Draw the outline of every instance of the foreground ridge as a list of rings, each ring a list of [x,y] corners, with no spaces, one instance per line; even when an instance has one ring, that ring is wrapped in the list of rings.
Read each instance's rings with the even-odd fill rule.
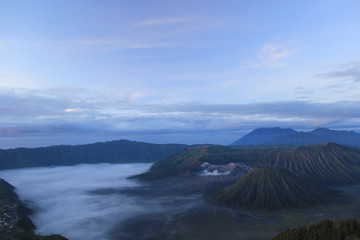
[[[276,236],[270,239],[273,240],[312,240],[314,239],[319,240],[360,240],[360,223],[354,219],[348,219],[342,220],[337,222],[333,220],[326,219],[322,221],[305,227],[294,228],[288,229],[280,233]]]
[[[0,179],[0,239],[3,240],[67,240],[67,239],[59,235],[43,236],[37,235],[33,233],[35,227],[31,221],[28,216],[32,212],[31,209],[27,208],[15,192],[15,187],[10,184],[3,179]]]

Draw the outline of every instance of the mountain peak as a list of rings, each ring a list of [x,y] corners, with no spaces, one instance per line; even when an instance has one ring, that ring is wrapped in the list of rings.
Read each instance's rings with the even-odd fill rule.
[[[296,146],[313,144],[317,144],[327,142],[333,142],[338,144],[350,146],[355,147],[360,147],[360,134],[353,131],[343,131],[333,130],[326,128],[318,128],[311,131],[307,132],[296,131],[290,128],[283,128],[276,127],[272,128],[258,128],[247,134],[230,145],[289,145]]]
[[[258,128],[253,130],[252,132],[277,132],[275,133],[283,132],[287,132],[285,133],[291,132],[295,132],[295,130],[291,128],[274,127],[271,127],[267,128]]]
[[[291,134],[296,133],[296,131],[290,128],[271,127],[273,128],[258,128],[247,134],[238,140],[231,144],[232,145],[261,145],[270,141],[271,141],[271,139]]]

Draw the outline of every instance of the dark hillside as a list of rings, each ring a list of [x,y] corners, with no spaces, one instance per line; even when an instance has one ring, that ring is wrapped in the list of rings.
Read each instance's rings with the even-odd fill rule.
[[[360,240],[360,224],[354,219],[350,219],[344,220],[337,222],[327,219],[318,223],[303,227],[288,229],[280,233],[276,236],[270,240]]]
[[[31,209],[27,208],[15,192],[15,188],[10,184],[4,180],[0,178],[0,239],[3,240],[68,240],[59,235],[46,236],[42,236],[34,234],[35,227],[32,222],[28,217],[31,212]]]
[[[83,163],[147,163],[159,161],[171,155],[187,148],[187,145],[175,144],[154,144],[124,140],[122,140],[109,142],[70,146],[71,145],[63,145],[38,148],[21,148],[5,150],[0,150],[0,169],[22,168],[27,167],[52,166],[71,165]]]

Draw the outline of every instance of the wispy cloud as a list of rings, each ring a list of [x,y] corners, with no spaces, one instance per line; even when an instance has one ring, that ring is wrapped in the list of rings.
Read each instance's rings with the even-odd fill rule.
[[[194,19],[190,17],[167,17],[163,18],[156,18],[148,19],[134,23],[133,26],[139,27],[148,26],[164,25],[169,24],[187,23],[195,21],[194,20]]]
[[[137,43],[130,45],[129,48],[134,49],[139,49],[156,48],[172,48],[177,47],[179,46],[175,43]]]
[[[21,93],[15,91],[11,92],[0,92],[0,123],[1,127],[0,132],[1,137],[48,136],[66,134],[76,134],[85,136],[89,134],[111,134],[115,135],[128,134],[144,135],[149,134],[175,134],[226,131],[238,131],[245,128],[252,128],[268,126],[286,126],[298,128],[317,127],[337,127],[344,128],[360,124],[360,101],[347,101],[324,103],[305,101],[264,102],[243,104],[216,104],[189,102],[173,102],[158,104],[135,98],[114,95],[109,93],[89,93],[85,91],[58,90],[53,92],[51,97],[46,89],[42,92],[22,89]]]
[[[272,40],[267,42],[258,50],[258,51],[255,59],[249,61],[246,65],[246,67],[261,67],[265,66],[274,67],[283,67],[287,66],[286,59],[295,54],[299,51],[298,50],[288,47],[284,44],[276,40]]]
[[[349,79],[354,83],[360,83],[360,62],[351,62],[342,67],[342,69],[339,69],[326,72],[318,74],[317,76],[320,77],[324,78],[337,79]]]

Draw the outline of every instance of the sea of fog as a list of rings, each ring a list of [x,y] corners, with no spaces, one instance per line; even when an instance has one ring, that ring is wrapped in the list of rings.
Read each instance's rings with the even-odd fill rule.
[[[146,171],[150,166],[150,164],[83,164],[74,166],[49,167],[18,169],[0,171],[0,178],[4,179],[16,187],[21,199],[27,202],[31,208],[35,209],[35,214],[31,217],[37,228],[37,233],[44,234],[51,234],[58,233],[72,240],[110,240],[109,233],[113,227],[121,221],[151,209],[161,208],[161,206],[156,206],[157,203],[145,201],[132,196],[119,193],[115,194],[107,194],[99,195],[91,193],[92,190],[105,189],[119,189],[139,186],[140,183],[127,179],[127,177]]]

